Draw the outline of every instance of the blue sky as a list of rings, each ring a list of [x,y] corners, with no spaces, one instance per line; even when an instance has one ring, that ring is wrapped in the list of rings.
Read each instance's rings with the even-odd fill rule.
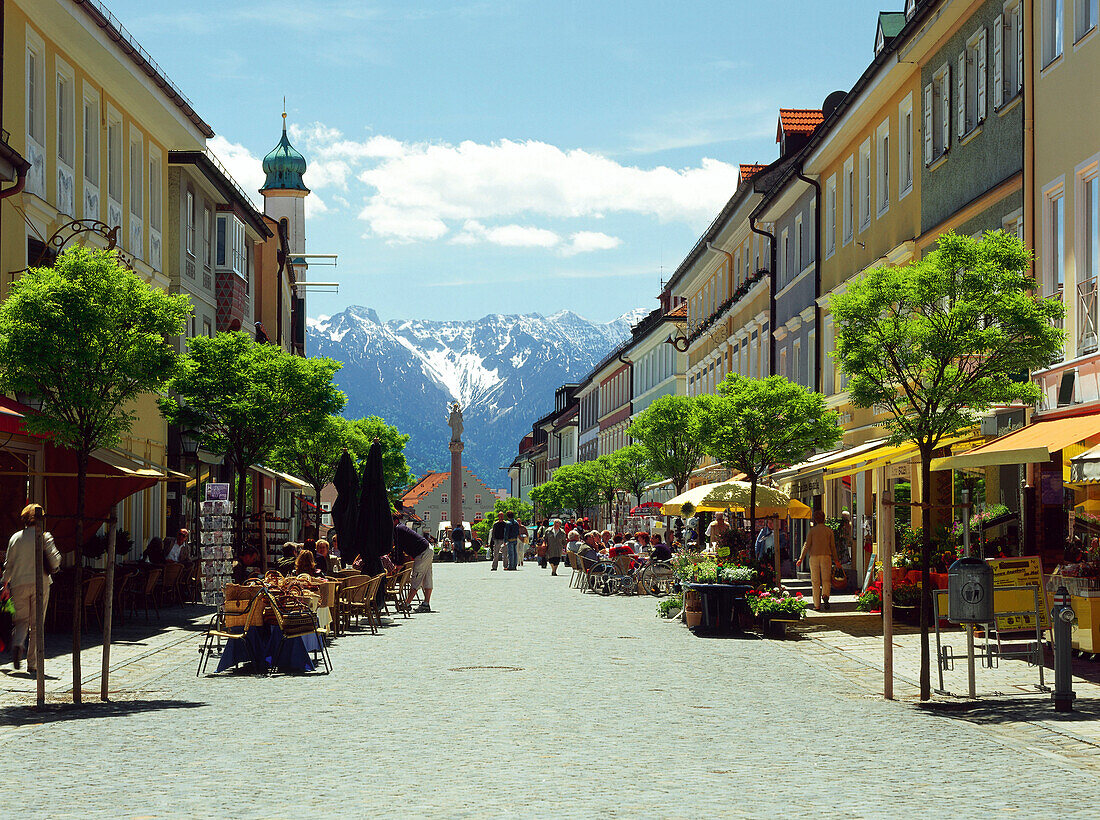
[[[263,182],[258,161],[278,140],[283,94],[293,141],[309,160],[308,252],[339,254],[338,268],[311,270],[311,278],[341,281],[339,294],[311,294],[310,315],[331,314],[352,303],[374,307],[383,318],[472,319],[488,313],[554,312],[565,308],[603,322],[635,307],[654,307],[661,279],[671,273],[735,188],[737,164],[774,160],[778,108],[817,107],[830,91],[849,88],[872,59],[876,14],[883,4],[859,0],[728,0],[724,2],[375,2],[371,0],[151,3],[146,0],[107,0],[108,5],[189,97],[219,135],[211,145],[246,189],[253,191]]]

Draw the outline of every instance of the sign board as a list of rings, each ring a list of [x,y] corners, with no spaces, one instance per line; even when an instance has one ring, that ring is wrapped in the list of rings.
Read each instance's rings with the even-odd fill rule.
[[[220,483],[208,482],[205,486],[205,500],[212,501],[224,501],[229,500],[229,493],[230,483]]]
[[[902,462],[887,465],[885,468],[885,478],[890,479],[899,479],[905,481],[910,481],[910,462]]]
[[[1040,626],[1044,630],[1050,628],[1049,611],[1047,604],[1040,560],[1038,556],[1023,557],[987,560],[993,570],[994,598],[994,611],[998,613],[1008,611],[1029,611],[1021,615],[997,616],[997,628],[1002,631],[1035,631],[1035,616],[1029,612],[1034,608],[1034,597],[1030,590],[998,592],[999,587],[1037,586],[1039,591]]]

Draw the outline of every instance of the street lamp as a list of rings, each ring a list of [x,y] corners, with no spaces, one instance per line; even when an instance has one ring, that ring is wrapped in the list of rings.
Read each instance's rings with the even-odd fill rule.
[[[625,490],[620,489],[616,491],[617,505],[616,528],[620,531],[622,531],[624,522],[623,510],[627,495]]]
[[[184,456],[194,461],[195,467],[195,494],[193,506],[193,526],[191,530],[191,537],[196,540],[192,543],[198,543],[200,500],[199,494],[201,471],[201,465],[198,453],[199,453],[200,444],[196,431],[192,430],[181,431],[180,438],[181,451]]]

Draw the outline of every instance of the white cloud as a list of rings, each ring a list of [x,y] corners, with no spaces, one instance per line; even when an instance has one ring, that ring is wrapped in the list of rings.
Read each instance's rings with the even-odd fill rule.
[[[564,149],[536,140],[518,141],[443,143],[403,142],[387,136],[371,135],[362,140],[350,139],[336,129],[318,123],[290,130],[310,160],[307,181],[313,188],[336,187],[347,189],[355,180],[362,185],[365,204],[358,215],[369,227],[368,234],[396,242],[437,240],[450,234],[461,245],[484,241],[507,246],[513,242],[564,250],[563,242],[549,242],[549,229],[539,225],[512,225],[518,217],[531,224],[540,219],[593,221],[610,214],[635,214],[703,226],[735,191],[739,169],[729,163],[704,158],[698,166],[676,169],[665,166],[647,168],[625,165],[599,154],[578,149]],[[579,229],[569,241],[576,252],[616,247],[606,235]],[[486,236],[495,220],[503,222],[499,239]],[[482,233],[466,230],[471,220],[485,227]]]
[[[261,166],[261,160],[255,156],[243,145],[231,142],[221,135],[217,135],[208,141],[209,150],[215,154],[229,173],[249,197],[257,208],[262,210],[262,199],[258,192],[266,179]]]
[[[452,243],[470,245],[484,242],[504,247],[530,248],[532,247],[553,248],[561,243],[561,237],[555,232],[545,229],[514,224],[499,226],[488,228],[476,220],[469,220],[463,226],[462,231],[451,239]]]
[[[571,235],[569,245],[561,251],[566,255],[571,255],[600,250],[609,250],[619,247],[622,243],[621,239],[601,232],[581,231]]]

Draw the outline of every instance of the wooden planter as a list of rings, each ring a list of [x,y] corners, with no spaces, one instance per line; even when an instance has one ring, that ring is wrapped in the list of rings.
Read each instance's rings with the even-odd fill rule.
[[[702,608],[702,599],[700,593],[692,589],[687,589],[684,594],[684,608],[683,615],[685,623],[689,628],[694,628],[701,625],[703,615]]]
[[[909,625],[919,625],[920,613],[919,607],[893,604],[893,616],[895,621]]]

